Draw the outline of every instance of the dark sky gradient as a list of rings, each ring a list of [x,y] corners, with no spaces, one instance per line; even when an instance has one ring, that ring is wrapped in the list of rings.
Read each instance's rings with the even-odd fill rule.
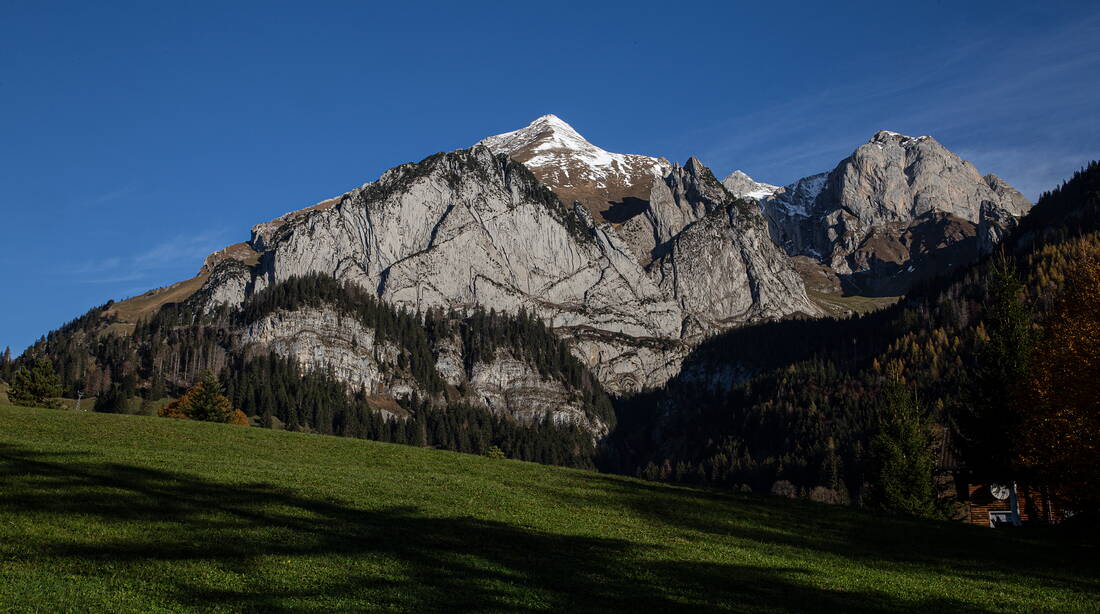
[[[557,113],[594,143],[611,151],[660,155],[679,162],[695,154],[722,176],[739,167],[761,181],[783,184],[830,168],[879,129],[934,136],[986,172],[997,172],[1034,199],[1100,153],[1100,3],[1090,2],[1011,2],[835,3],[454,2],[401,6],[397,3],[6,2],[0,3],[0,343],[18,352],[44,333],[94,306],[193,276],[206,253],[248,237],[249,226],[373,180],[390,166],[469,145],[488,135],[522,127],[540,114]]]

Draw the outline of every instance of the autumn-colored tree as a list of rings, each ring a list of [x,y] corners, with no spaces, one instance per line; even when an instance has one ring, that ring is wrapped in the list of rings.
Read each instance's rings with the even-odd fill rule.
[[[228,424],[238,426],[249,426],[251,424],[247,415],[239,409],[234,409],[227,422]]]
[[[1020,449],[1023,464],[1064,495],[1070,507],[1081,511],[1100,510],[1100,260],[1092,258],[1081,263],[1067,278],[1066,290],[1044,322],[1045,334],[1037,345],[1025,393],[1030,409],[1022,424]]]
[[[212,372],[208,371],[203,374],[201,381],[196,384],[179,399],[162,407],[157,413],[163,417],[180,418],[248,426],[249,422],[247,416],[240,411],[233,408],[231,402],[222,393],[222,388],[217,376]]]
[[[190,419],[184,408],[189,408],[191,395],[193,388],[178,399],[161,407],[158,411],[158,415],[162,417],[180,419]],[[203,385],[200,383],[195,386]]]

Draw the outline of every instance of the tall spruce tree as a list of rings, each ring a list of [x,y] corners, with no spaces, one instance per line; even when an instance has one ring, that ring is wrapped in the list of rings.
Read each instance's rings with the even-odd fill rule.
[[[5,347],[3,354],[0,354],[0,380],[6,381],[10,381],[12,374],[12,360],[10,347]]]
[[[902,383],[899,376],[895,376],[883,389],[884,412],[879,430],[872,440],[868,468],[870,490],[865,502],[872,508],[896,514],[930,518],[941,517],[943,513],[938,501],[933,480],[935,464],[932,448],[932,434],[929,418],[911,390]]]
[[[1019,434],[1025,412],[1021,405],[1021,390],[1027,378],[1034,339],[1031,311],[1021,301],[1023,286],[1010,263],[1003,258],[994,269],[989,285],[989,300],[984,322],[989,339],[979,351],[975,385],[971,390],[970,403],[959,412],[958,423],[963,460],[979,480],[1010,481],[1018,478]]]

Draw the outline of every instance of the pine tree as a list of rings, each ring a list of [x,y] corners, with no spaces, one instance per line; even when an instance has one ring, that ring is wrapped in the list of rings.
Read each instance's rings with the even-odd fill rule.
[[[868,469],[870,488],[866,502],[870,507],[895,514],[932,518],[942,516],[933,481],[934,461],[932,450],[932,434],[927,417],[910,390],[902,384],[899,377],[886,385],[883,395],[885,404],[882,424],[872,441]]]
[[[2,355],[0,355],[0,380],[7,381],[11,379],[12,375],[11,371],[12,367],[12,360],[10,347],[6,347]]]
[[[1018,436],[1024,412],[1020,402],[1020,390],[1027,377],[1033,343],[1032,320],[1030,312],[1021,301],[1023,286],[1009,263],[1003,259],[994,270],[989,289],[989,304],[984,322],[989,339],[979,351],[976,385],[972,391],[970,403],[960,411],[958,422],[963,460],[983,480],[1010,481],[1018,477]]]
[[[57,408],[61,405],[58,398],[62,393],[59,378],[54,370],[52,362],[45,358],[38,358],[31,369],[21,368],[14,375],[8,395],[10,403],[24,406]]]

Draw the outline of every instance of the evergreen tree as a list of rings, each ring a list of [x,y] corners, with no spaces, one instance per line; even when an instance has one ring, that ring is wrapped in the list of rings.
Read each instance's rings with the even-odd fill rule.
[[[887,384],[883,392],[884,416],[879,431],[872,440],[868,471],[870,487],[866,503],[872,508],[903,515],[932,518],[942,516],[933,481],[934,461],[932,450],[932,434],[927,416],[917,402],[914,394],[898,378]]]
[[[12,360],[10,347],[6,347],[2,355],[0,355],[0,380],[6,381],[10,381],[12,376]]]
[[[225,423],[246,424],[248,419],[238,410],[234,410],[230,401],[222,393],[222,387],[216,375],[211,371],[207,371],[202,374],[202,379],[184,394],[180,399],[161,408],[158,412],[161,417],[184,418],[196,420]]]
[[[116,383],[110,386],[108,390],[100,394],[96,399],[94,410],[97,412],[110,413],[125,413],[127,397],[121,385]]]
[[[52,362],[45,358],[38,358],[30,370],[25,367],[20,368],[14,375],[8,395],[10,402],[17,405],[37,407],[49,407],[54,408],[61,407],[58,398],[62,393],[59,378],[54,369]]]
[[[1018,476],[1018,436],[1024,412],[1021,406],[1020,391],[1027,377],[1033,341],[1031,313],[1020,299],[1024,287],[1009,263],[1002,259],[995,268],[990,283],[988,308],[984,322],[989,339],[978,352],[978,368],[970,402],[960,413],[958,423],[964,462],[983,480],[1010,481]]]

